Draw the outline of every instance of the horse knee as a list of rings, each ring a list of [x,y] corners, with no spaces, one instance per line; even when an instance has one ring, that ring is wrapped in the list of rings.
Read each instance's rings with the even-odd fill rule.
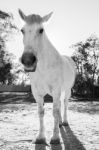
[[[44,108],[40,106],[39,105],[38,111],[39,117],[43,117],[44,115]]]
[[[42,117],[44,116],[44,109],[40,111],[39,116]]]
[[[59,112],[60,114],[59,107],[58,109],[57,107],[53,109],[53,115],[56,119],[57,115],[59,118]]]

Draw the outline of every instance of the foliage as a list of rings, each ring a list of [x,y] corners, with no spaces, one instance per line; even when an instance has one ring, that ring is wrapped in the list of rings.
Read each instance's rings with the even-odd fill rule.
[[[12,19],[13,21],[13,19],[12,15],[9,14],[2,11],[0,11],[0,84],[11,84],[13,82],[14,78],[14,74],[11,73],[11,71],[13,67],[13,62],[12,62],[14,57],[13,54],[9,53],[6,49],[6,42],[9,38],[11,34],[12,35],[13,32],[17,30],[16,26],[14,25]]]
[[[13,69],[13,74],[15,74],[14,84],[17,85],[15,84],[21,85],[25,85],[30,83],[29,76],[29,74],[25,72],[23,66],[19,63],[15,63]]]
[[[14,56],[6,51],[7,50],[1,50],[0,53],[0,83],[3,84],[11,84],[13,82],[14,78],[14,76],[11,72],[11,71],[13,67],[13,60]]]
[[[82,94],[87,93],[85,94],[92,93],[93,89],[92,91],[94,85],[97,84],[99,68],[99,39],[94,35],[90,36],[85,42],[80,42],[74,45],[73,44],[73,48],[75,48],[75,52],[72,57],[76,64],[77,68],[77,76],[74,88],[75,88],[76,92]]]
[[[9,38],[12,34],[12,33],[16,33],[17,30],[18,32],[18,29],[14,23],[14,19],[12,14],[9,14],[2,11],[0,11],[0,36],[3,40],[4,41],[8,40]]]

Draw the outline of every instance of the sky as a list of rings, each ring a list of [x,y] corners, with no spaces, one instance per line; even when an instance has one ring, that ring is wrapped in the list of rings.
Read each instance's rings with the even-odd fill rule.
[[[46,32],[50,40],[56,48],[61,54],[70,55],[71,55],[73,51],[70,48],[72,44],[75,44],[80,41],[84,41],[90,36],[95,33],[99,38],[99,0],[3,0],[1,1],[0,2],[0,10],[13,13],[15,20],[15,22],[20,29],[23,25],[24,24],[20,17],[18,13],[18,8],[22,9],[24,13],[28,15],[34,13],[43,16],[53,11],[53,14],[49,21],[45,24],[44,24]],[[17,38],[13,38],[9,44],[9,50],[13,53],[18,57],[20,57],[23,51],[22,35],[18,36],[15,37]]]

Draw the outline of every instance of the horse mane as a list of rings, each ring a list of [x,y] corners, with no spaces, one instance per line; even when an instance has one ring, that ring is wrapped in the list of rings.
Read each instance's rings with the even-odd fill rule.
[[[29,15],[26,17],[26,21],[28,24],[41,23],[42,21],[42,17],[40,15],[32,14],[33,15]]]

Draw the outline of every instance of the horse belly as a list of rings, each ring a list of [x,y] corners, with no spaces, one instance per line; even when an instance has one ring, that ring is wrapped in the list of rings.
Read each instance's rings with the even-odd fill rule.
[[[75,66],[72,62],[71,58],[67,57],[65,58],[64,56],[64,60],[63,71],[63,84],[65,88],[65,89],[72,88],[72,87],[74,83],[76,74],[75,70]],[[66,60],[66,58],[67,58],[67,59]]]

